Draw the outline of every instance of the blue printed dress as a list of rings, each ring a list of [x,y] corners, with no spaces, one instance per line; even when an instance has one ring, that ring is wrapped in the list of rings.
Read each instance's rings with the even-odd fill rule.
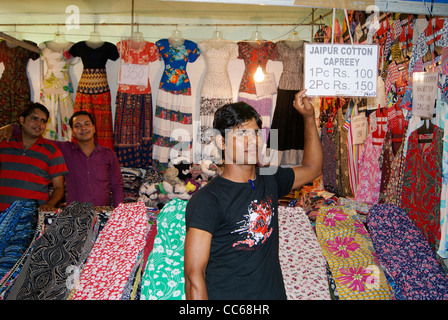
[[[183,155],[192,160],[192,154],[191,150],[192,146],[193,131],[192,110],[194,106],[194,101],[191,95],[191,85],[188,75],[186,71],[188,62],[195,62],[199,56],[201,52],[198,46],[195,42],[185,39],[183,44],[175,48],[170,44],[168,39],[162,39],[155,42],[159,50],[159,59],[164,61],[165,65],[160,84],[157,98],[153,129],[153,161],[155,166],[162,170],[166,168],[170,159],[170,153],[172,148],[178,150],[177,155]]]

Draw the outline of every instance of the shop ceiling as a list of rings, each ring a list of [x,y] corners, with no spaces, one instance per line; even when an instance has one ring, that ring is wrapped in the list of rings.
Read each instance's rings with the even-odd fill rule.
[[[61,0],[19,0],[15,1],[7,0],[0,0],[0,14],[3,16],[7,14],[38,15],[50,15],[65,14],[67,6],[76,5],[83,14],[119,15],[130,14],[133,2],[135,13],[139,15],[149,16],[153,15],[170,17],[174,15],[178,16],[187,15],[191,13],[220,18],[259,15],[259,16],[286,17],[298,17],[305,16],[313,8],[366,10],[376,5],[379,11],[422,14],[428,15],[430,11],[435,16],[448,16],[448,0],[411,0],[405,1],[395,0],[391,1],[381,0],[361,0],[357,1],[335,0],[244,0],[202,0],[193,1],[151,0],[89,0],[77,1],[71,0],[67,1]]]

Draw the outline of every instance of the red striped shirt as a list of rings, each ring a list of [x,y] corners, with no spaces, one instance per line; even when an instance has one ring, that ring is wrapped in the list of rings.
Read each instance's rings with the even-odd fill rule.
[[[28,150],[24,150],[20,135],[11,138],[10,142],[4,141],[0,142],[0,161],[1,165],[0,180],[0,211],[6,210],[14,201],[32,199],[37,200],[39,204],[45,203],[49,198],[48,187],[52,179],[58,176],[66,174],[68,171],[62,154],[55,144],[48,140],[40,137]]]

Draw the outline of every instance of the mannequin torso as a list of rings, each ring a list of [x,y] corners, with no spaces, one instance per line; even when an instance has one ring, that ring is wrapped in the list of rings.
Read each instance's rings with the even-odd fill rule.
[[[87,46],[93,49],[96,49],[100,47],[104,44],[104,42],[101,38],[99,33],[97,32],[92,32],[90,33],[90,37],[89,39],[85,41]]]
[[[173,48],[176,48],[184,44],[184,39],[182,36],[181,31],[177,30],[174,30],[172,33],[171,37],[168,40],[168,41]]]

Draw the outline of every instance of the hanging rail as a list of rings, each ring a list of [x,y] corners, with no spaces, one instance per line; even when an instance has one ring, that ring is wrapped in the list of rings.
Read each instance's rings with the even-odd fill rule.
[[[244,23],[238,24],[202,24],[194,23],[190,24],[186,23],[133,23],[133,26],[140,26],[214,26],[212,27],[219,26],[257,26],[261,27],[266,26],[298,26],[305,25],[303,26],[314,25],[318,25],[320,24],[311,22],[309,23],[300,23],[302,24],[294,23],[273,23],[259,24],[261,23],[253,24]],[[66,23],[29,23],[13,24],[9,23],[5,24],[0,23],[0,27],[7,26],[23,27],[38,26],[64,26]],[[78,26],[131,26],[132,23],[79,23]]]

